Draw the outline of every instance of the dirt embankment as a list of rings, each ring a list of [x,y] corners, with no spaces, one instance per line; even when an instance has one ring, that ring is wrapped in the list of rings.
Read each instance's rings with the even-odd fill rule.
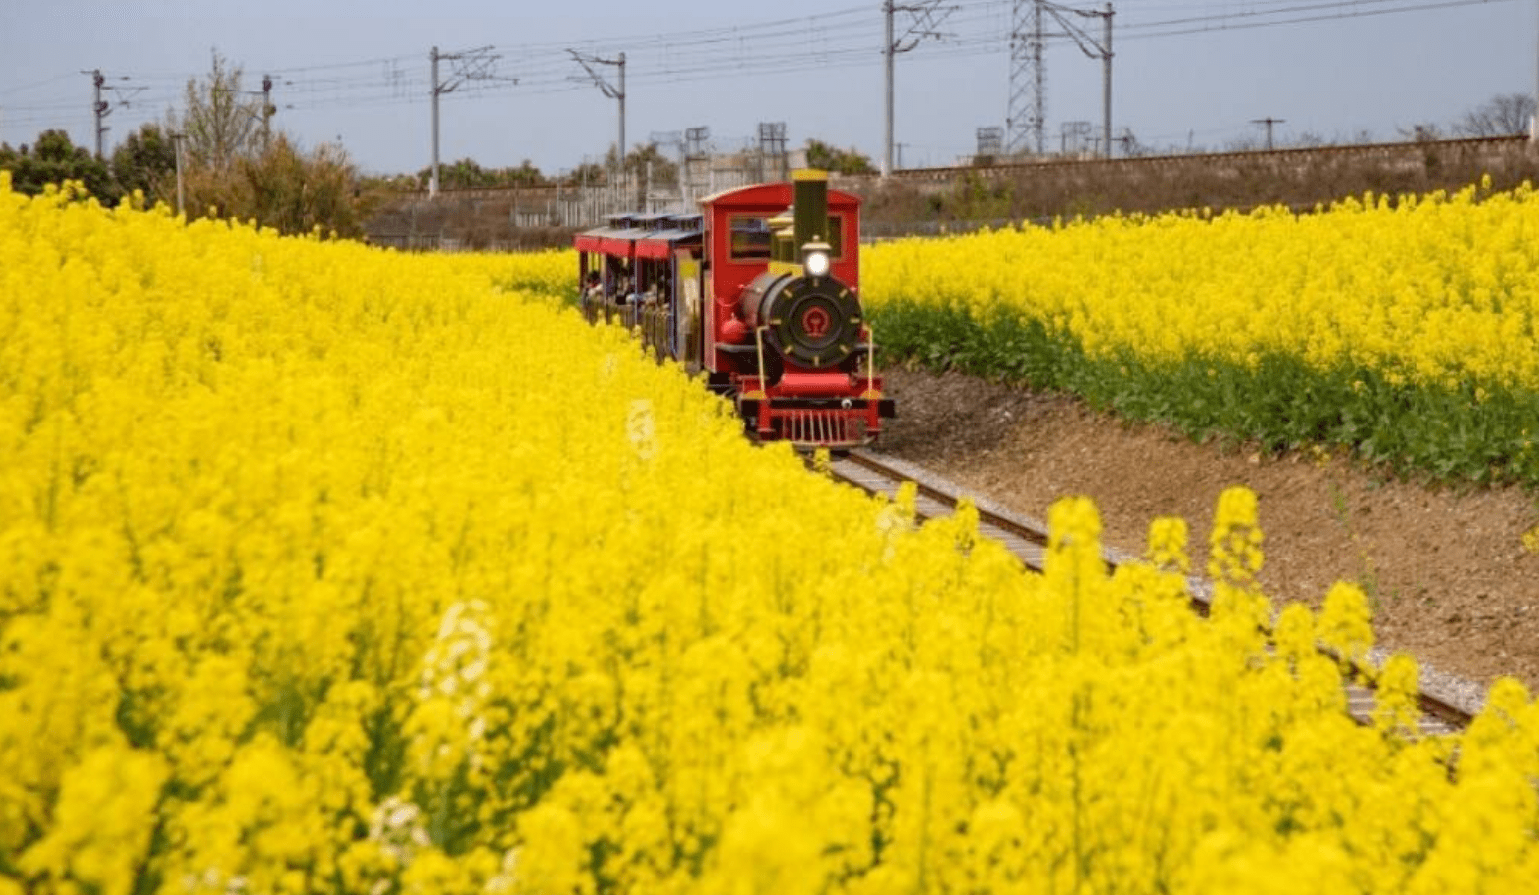
[[[1009,508],[1044,519],[1052,502],[1065,495],[1088,495],[1100,509],[1107,545],[1141,554],[1150,520],[1160,516],[1182,516],[1191,528],[1193,570],[1202,571],[1217,497],[1228,485],[1246,485],[1258,494],[1265,553],[1261,582],[1274,601],[1304,601],[1317,606],[1333,581],[1348,580],[1361,584],[1372,600],[1379,645],[1414,656],[1443,671],[1482,681],[1511,674],[1533,690],[1539,685],[1539,554],[1525,546],[1525,537],[1539,522],[1539,501],[1520,490],[1430,488],[1384,478],[1341,458],[1294,453],[1273,457],[1252,449],[1197,443],[1159,427],[1130,424],[1092,411],[1067,397],[1039,395],[963,376],[888,371],[888,389],[898,400],[900,417],[884,437],[883,451],[924,466]]]

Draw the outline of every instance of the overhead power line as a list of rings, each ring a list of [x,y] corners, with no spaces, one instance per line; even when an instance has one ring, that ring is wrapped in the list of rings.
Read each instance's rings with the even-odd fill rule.
[[[893,171],[895,103],[895,55],[913,50],[926,38],[941,38],[942,34],[937,30],[941,21],[960,8],[956,6],[940,7],[941,0],[925,0],[900,6],[892,0],[886,0],[883,6],[885,29],[882,51],[885,59],[885,128],[884,151],[881,173],[885,177]],[[900,12],[907,14],[911,19],[905,32],[900,36],[896,36],[895,17]]]
[[[494,65],[499,56],[491,53],[491,47],[484,47],[452,53],[440,53],[435,45],[431,50],[432,146],[431,171],[429,185],[429,198],[437,196],[439,181],[439,97],[455,90],[466,83],[499,80],[513,84],[517,84],[517,79],[503,79],[496,75]],[[447,79],[440,80],[439,64],[442,60],[451,63],[452,72]]]
[[[593,84],[598,87],[606,97],[618,100],[618,137],[616,147],[616,163],[621,180],[624,176],[626,148],[625,131],[625,90],[626,56],[623,51],[612,59],[582,54],[574,49],[568,49],[569,54],[585,70]],[[614,66],[618,73],[618,85],[612,84],[592,67],[596,65]]]
[[[1011,14],[1032,3],[1011,0],[887,0],[910,33],[887,40],[885,18],[869,1],[808,16],[763,20],[737,25],[578,41],[492,43],[483,49],[500,59],[504,73],[485,78],[463,78],[451,91],[422,63],[420,55],[381,55],[335,63],[261,67],[283,86],[284,107],[300,110],[373,108],[515,95],[528,96],[586,89],[591,81],[573,81],[571,51],[593,58],[614,58],[623,46],[627,58],[627,91],[646,91],[657,87],[713,80],[750,71],[765,79],[802,72],[864,68],[902,52],[913,39],[937,35],[943,7],[945,41],[928,41],[914,54],[935,61],[999,52],[1011,58],[1010,110],[1007,119],[1007,147],[1018,148],[1022,128],[1030,123],[1033,137],[1041,114],[1018,102],[1017,56],[1022,30]],[[1275,0],[1248,3],[1238,11],[1209,10],[1187,3],[1126,4],[1117,17],[1117,43],[1157,39],[1514,2],[1510,0]],[[55,127],[79,112],[79,99],[47,94],[72,75],[61,75],[1,88],[7,128]],[[126,74],[143,93],[116,112],[120,123],[155,120],[159,112],[178,103],[192,77],[159,71]],[[1074,33],[1049,19],[1039,33],[1041,44],[1062,44]]]

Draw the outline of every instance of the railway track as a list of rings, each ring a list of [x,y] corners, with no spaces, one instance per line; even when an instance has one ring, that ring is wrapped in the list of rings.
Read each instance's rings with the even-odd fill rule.
[[[1001,543],[1028,567],[1041,572],[1048,541],[1048,529],[1043,521],[1007,511],[980,499],[916,466],[865,451],[853,451],[830,461],[831,475],[870,493],[892,496],[905,481],[913,481],[917,488],[915,511],[920,519],[946,515],[954,511],[959,500],[968,495],[977,507],[980,533]],[[1469,695],[1472,684],[1423,668],[1419,698],[1421,713],[1419,729],[1423,735],[1446,735],[1464,729],[1480,707]],[[1347,686],[1348,711],[1357,722],[1370,725],[1375,701],[1371,688],[1352,683]],[[1211,583],[1197,577],[1188,578],[1188,591],[1193,610],[1207,616],[1214,594]],[[1103,557],[1109,572],[1124,562],[1137,561],[1137,557],[1104,547]],[[1380,665],[1388,655],[1376,649],[1369,657],[1369,664]]]

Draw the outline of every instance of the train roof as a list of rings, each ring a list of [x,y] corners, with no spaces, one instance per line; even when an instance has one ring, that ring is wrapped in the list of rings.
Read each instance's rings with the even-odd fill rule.
[[[618,213],[607,216],[606,225],[579,232],[574,238],[574,247],[580,251],[590,251],[611,254],[630,254],[630,243],[653,230],[650,219],[643,225],[643,219],[648,219],[656,216],[637,213]]]
[[[710,208],[715,206],[755,208],[778,205],[783,208],[790,205],[794,193],[791,181],[779,181],[725,189],[702,198],[698,201],[702,208]],[[860,197],[850,192],[830,188],[827,193],[829,207],[850,208],[857,207],[861,201]]]
[[[672,247],[701,237],[703,233],[702,215],[695,213],[620,213],[607,216],[607,225],[579,232],[574,238],[574,246],[577,250],[629,256],[633,252],[643,257],[667,257]]]
[[[665,229],[652,231],[638,241],[636,247],[637,257],[660,258],[667,258],[674,248],[689,244],[700,244],[703,240],[703,217],[697,214],[665,215]]]

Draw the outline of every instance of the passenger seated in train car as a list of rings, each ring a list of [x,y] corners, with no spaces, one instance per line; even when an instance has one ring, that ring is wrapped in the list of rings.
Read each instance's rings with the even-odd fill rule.
[[[606,258],[606,267],[608,287],[605,291],[606,297],[612,299],[615,304],[625,304],[630,291],[631,273],[626,259],[611,257]]]
[[[642,302],[647,305],[655,305],[665,303],[669,297],[668,273],[668,262],[657,259],[648,259],[640,262],[642,273],[641,280],[642,286],[640,290]]]
[[[583,289],[583,297],[590,302],[596,302],[602,299],[603,293],[602,273],[595,269],[588,273]]]
[[[654,302],[665,306],[672,298],[672,286],[670,264],[665,261],[658,264],[658,273],[653,285]]]
[[[650,277],[650,265],[646,259],[642,258],[636,260],[636,268],[635,287],[633,297],[637,304],[645,303],[649,293]]]

